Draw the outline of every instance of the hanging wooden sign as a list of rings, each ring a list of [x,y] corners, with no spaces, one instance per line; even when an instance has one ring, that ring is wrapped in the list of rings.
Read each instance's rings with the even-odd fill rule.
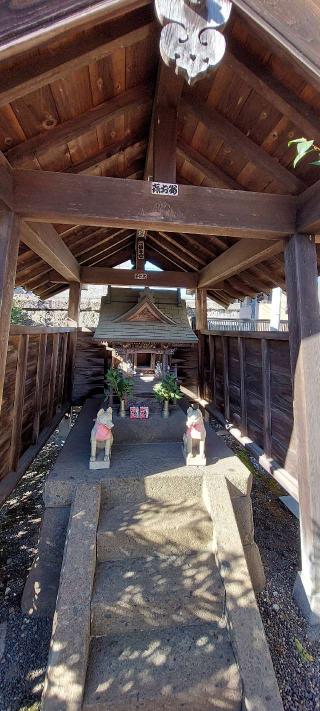
[[[225,39],[219,30],[223,29],[230,16],[232,4],[229,0],[155,0],[155,10],[160,23],[163,27],[160,39],[160,52],[163,60],[168,66],[172,66],[177,74],[183,76],[191,86],[218,66],[224,55],[226,46]]]

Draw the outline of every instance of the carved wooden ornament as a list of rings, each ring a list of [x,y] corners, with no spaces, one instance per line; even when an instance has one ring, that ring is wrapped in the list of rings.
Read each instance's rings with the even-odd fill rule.
[[[224,55],[226,46],[224,37],[218,29],[222,30],[230,16],[232,4],[229,0],[155,0],[155,8],[158,19],[163,26],[160,39],[160,52],[164,62],[175,69],[176,74],[183,76],[191,86],[218,66]]]

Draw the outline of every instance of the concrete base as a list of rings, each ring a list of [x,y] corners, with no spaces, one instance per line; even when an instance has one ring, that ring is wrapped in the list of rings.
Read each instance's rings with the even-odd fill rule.
[[[94,461],[89,460],[89,469],[92,470],[98,470],[109,469],[110,467],[110,460],[109,458],[106,460],[98,460],[98,459]]]
[[[203,456],[199,454],[194,455],[190,453],[186,455],[184,449],[183,450],[183,454],[185,458],[186,465],[189,466],[206,466],[206,457]]]
[[[303,615],[311,626],[315,626],[320,637],[320,593],[315,593],[310,590],[310,582],[305,580],[302,572],[299,572],[296,578],[293,594],[295,600]]]

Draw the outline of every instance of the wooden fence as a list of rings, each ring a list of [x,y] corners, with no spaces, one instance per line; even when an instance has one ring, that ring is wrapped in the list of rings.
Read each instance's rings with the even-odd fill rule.
[[[250,438],[264,454],[266,459],[272,459],[288,472],[290,481],[285,487],[293,494],[297,488],[295,440],[293,425],[293,401],[288,333],[272,332],[261,333],[217,332],[206,331],[198,333],[199,341],[199,392],[223,418],[240,430],[242,435]],[[284,472],[281,483],[286,484]]]
[[[21,469],[21,461],[24,456],[25,463],[29,457],[25,455],[30,450],[30,461],[44,443],[61,416],[67,400],[70,395],[72,363],[74,345],[73,336],[75,329],[69,328],[60,328],[54,329],[43,327],[11,326],[7,357],[3,399],[0,416],[0,482]]]

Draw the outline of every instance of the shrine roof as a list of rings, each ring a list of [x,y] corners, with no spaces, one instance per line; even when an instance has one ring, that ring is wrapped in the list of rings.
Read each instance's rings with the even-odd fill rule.
[[[162,342],[177,344],[196,343],[198,340],[189,323],[185,301],[180,298],[179,290],[168,291],[164,290],[152,291],[145,289],[119,289],[109,287],[109,294],[101,299],[99,322],[94,335],[95,340],[109,344],[118,343]]]

